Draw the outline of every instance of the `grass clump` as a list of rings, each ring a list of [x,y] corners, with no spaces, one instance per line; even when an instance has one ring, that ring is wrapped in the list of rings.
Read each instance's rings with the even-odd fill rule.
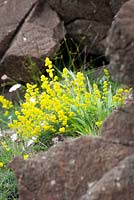
[[[65,67],[58,77],[55,74],[55,70],[53,65],[49,58],[45,58],[45,63],[46,71],[49,76],[41,75],[41,92],[37,84],[27,84],[27,87],[25,97],[25,102],[21,104],[21,110],[15,112],[16,116],[16,120],[9,124],[9,127],[15,129],[19,135],[23,138],[27,139],[36,138],[38,142],[39,137],[48,133],[54,135],[62,134],[64,133],[68,135],[86,135],[91,134],[96,135],[102,123],[112,110],[116,108],[117,106],[122,105],[126,97],[129,92],[129,90],[121,88],[117,89],[116,93],[114,95],[112,89],[112,84],[110,81],[110,77],[109,73],[105,68],[103,78],[97,83],[91,83],[87,75],[81,72],[72,72]]]
[[[4,135],[6,136],[2,136],[0,140],[0,200],[13,200],[18,199],[18,190],[16,181],[14,173],[9,168],[8,166],[10,161],[16,156],[21,156],[25,159],[27,159],[29,156],[30,150],[31,152],[30,148],[26,147],[23,142],[18,139],[14,140],[12,137],[16,135]]]

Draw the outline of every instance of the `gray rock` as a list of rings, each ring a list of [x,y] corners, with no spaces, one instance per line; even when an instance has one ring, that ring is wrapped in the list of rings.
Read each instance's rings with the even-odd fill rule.
[[[116,14],[124,3],[128,1],[129,0],[110,0],[110,4],[112,11],[114,15]]]

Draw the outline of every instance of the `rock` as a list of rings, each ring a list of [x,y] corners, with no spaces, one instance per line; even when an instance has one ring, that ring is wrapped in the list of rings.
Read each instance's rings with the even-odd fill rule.
[[[110,61],[111,72],[114,79],[122,83],[133,86],[134,84],[134,64],[133,60],[134,54],[134,7],[134,0],[133,0],[126,2],[121,8],[114,18],[112,25],[108,34],[107,40],[107,44],[106,55],[107,56],[109,57]]]
[[[104,122],[102,126],[101,135],[102,133],[103,138],[105,138],[107,140],[115,141],[122,144],[130,145],[134,145],[134,104],[130,104],[120,108],[113,112]]]
[[[88,189],[87,194],[86,194],[81,198],[78,200],[133,200],[134,194],[134,155],[131,155],[119,163],[117,167],[115,167],[104,175],[98,182],[93,185],[93,187]]]
[[[16,158],[11,164],[11,166],[15,171],[19,187],[20,196],[20,200],[29,200],[36,199],[40,200],[44,199],[51,200],[62,200],[60,199],[69,200],[76,200],[85,194],[88,189],[88,186],[102,178],[103,175],[117,165],[122,160],[132,152],[133,152],[132,148],[118,144],[113,143],[104,141],[102,138],[82,137],[77,139],[65,142],[56,146],[51,148],[48,152],[40,154],[34,158],[24,161],[20,158]]]
[[[21,1],[15,0],[1,0],[0,3],[0,60],[10,45],[13,38],[17,32],[19,28],[19,27],[23,22],[30,11],[34,5],[36,1],[37,0],[25,0]]]
[[[116,14],[124,3],[128,1],[129,0],[110,0],[110,4],[112,11],[114,15]]]
[[[104,52],[105,39],[106,35],[107,32],[110,27],[113,18],[113,14],[111,10],[110,5],[104,0],[96,0],[92,1],[88,0],[73,0],[75,1],[68,0],[70,1],[63,0],[59,1],[53,0],[48,0],[49,5],[57,12],[64,21],[67,32],[74,40],[79,41],[78,43],[81,43],[88,48],[86,49],[91,53],[100,53]]]
[[[5,54],[1,64],[6,74],[15,80],[26,82],[32,81],[33,80],[39,76],[39,70],[41,70],[41,67],[44,62],[43,61],[46,56],[47,56],[51,57],[54,53],[57,48],[60,41],[64,37],[65,33],[64,26],[60,19],[59,18],[56,12],[51,9],[46,3],[39,1],[39,3],[35,5],[29,14],[25,19],[25,21],[22,25],[18,31],[18,32],[14,38],[10,47]]]

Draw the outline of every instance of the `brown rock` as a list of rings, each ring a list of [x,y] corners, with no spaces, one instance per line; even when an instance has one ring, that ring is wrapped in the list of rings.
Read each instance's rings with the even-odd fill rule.
[[[113,78],[122,83],[129,85],[134,85],[134,64],[133,60],[134,54],[134,7],[134,0],[131,0],[124,4],[119,11],[115,17],[109,32],[107,39],[107,44],[106,55],[109,57],[111,70],[110,71],[112,74]]]
[[[18,30],[21,23],[23,23],[24,20],[27,14],[29,13],[36,1],[37,0],[25,0],[21,1],[15,0],[1,0],[0,3],[0,60],[8,48],[9,47],[12,40]]]
[[[98,182],[94,184],[92,188],[90,187],[85,195],[81,198],[78,200],[133,200],[134,198],[134,155],[131,155],[119,163],[117,167],[115,167],[104,175]]]
[[[133,144],[134,146],[134,104],[130,104],[118,109],[115,111],[104,121],[101,132],[103,137],[107,139],[105,140],[110,140],[118,142],[122,144],[132,145]]]
[[[61,39],[63,39],[65,32],[63,24],[60,20],[58,16],[55,11],[52,10],[46,3],[39,1],[39,3],[35,5],[25,20],[24,24],[21,27],[15,37],[10,47],[5,54],[1,64],[4,69],[6,74],[10,76],[12,78],[19,81],[27,82],[31,81],[39,75],[39,70],[41,70],[41,67],[44,62],[43,61],[46,56],[47,56],[51,57],[54,53]]]
[[[113,16],[110,5],[109,4],[106,0],[96,0],[92,1],[88,0],[73,0],[75,1],[67,0],[69,1],[63,0],[59,1],[53,0],[48,0],[48,2],[53,9],[60,15],[61,19],[63,19],[65,23],[65,26],[67,30],[67,33],[76,40],[83,44],[83,46],[86,46],[88,51],[92,53],[100,53],[104,52],[105,39],[106,35],[107,32],[111,24]]]
[[[123,159],[131,153],[132,148],[117,144],[107,142],[100,138],[82,137],[77,139],[60,144],[57,146],[52,148],[47,152],[37,156],[36,158],[30,159],[24,162],[21,159],[13,161],[11,165],[15,171],[17,178],[19,187],[20,195],[20,200],[29,200],[36,199],[40,200],[44,199],[51,200],[76,200],[85,194],[88,189],[88,185],[93,182],[97,181],[107,172],[114,167]],[[18,163],[20,163],[18,169]]]

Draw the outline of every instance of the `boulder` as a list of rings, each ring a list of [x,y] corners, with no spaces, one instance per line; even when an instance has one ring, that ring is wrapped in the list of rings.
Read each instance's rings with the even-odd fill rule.
[[[107,43],[106,56],[108,56],[110,61],[110,71],[114,79],[122,83],[133,86],[134,84],[134,64],[133,60],[134,54],[134,7],[134,0],[130,0],[124,4],[114,18],[113,22],[108,34],[107,39]]]
[[[67,29],[67,33],[77,41],[87,47],[88,52],[93,53],[100,53],[104,52],[105,40],[106,34],[108,30],[110,27],[113,17],[113,13],[112,13],[110,5],[105,1],[107,0],[96,0],[92,1],[88,0],[73,0],[75,1],[67,0],[69,1],[63,0],[59,1],[53,0],[48,0],[49,5],[58,13],[60,17],[64,20],[66,29]]]
[[[130,145],[134,144],[134,103],[130,104],[129,104],[123,107],[119,108],[110,115],[104,122],[102,126],[101,134],[106,140],[110,140],[114,141],[118,143],[129,145]]]
[[[48,4],[40,1],[38,2],[29,13],[25,19],[24,23],[22,25],[19,29],[10,46],[6,52],[2,60],[1,65],[4,69],[5,73],[13,79],[19,81],[28,82],[33,80],[39,76],[39,72],[42,66],[44,69],[43,63],[45,57],[47,56],[51,57],[56,50],[60,41],[65,35],[65,31],[64,26],[58,16],[56,12],[51,9]]]
[[[24,21],[26,17],[33,7],[36,1],[37,0],[25,0],[21,1],[15,0],[1,0],[0,3],[0,59],[1,59],[5,52],[9,47],[13,38],[16,34],[18,31],[20,26]]]
[[[15,171],[18,183],[20,196],[20,200],[31,200],[36,199],[40,200],[44,199],[51,200],[62,200],[60,199],[69,200],[76,200],[85,194],[88,189],[88,186],[101,179],[103,175],[117,165],[122,160],[132,152],[133,153],[132,147],[129,147],[118,144],[115,144],[111,142],[107,142],[101,138],[83,137],[77,138],[79,139],[70,140],[49,149],[48,152],[40,154],[36,157],[25,161],[18,157],[14,159],[10,165],[14,171]]]
[[[103,177],[88,189],[87,194],[86,194],[81,198],[78,200],[133,200],[134,194],[134,155],[132,155],[126,158],[118,164],[119,165],[115,167],[104,175]]]

